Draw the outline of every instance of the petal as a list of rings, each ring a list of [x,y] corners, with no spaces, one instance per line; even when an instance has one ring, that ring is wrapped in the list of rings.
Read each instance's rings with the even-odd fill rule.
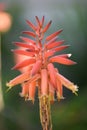
[[[36,34],[30,31],[24,31],[21,33],[26,34],[35,38],[36,36]]]
[[[46,58],[52,56],[58,51],[60,51],[65,49],[69,47],[68,45],[64,45],[66,46],[61,46],[47,51],[45,54]]]
[[[36,20],[37,23],[40,28],[40,21],[38,17],[39,16],[35,16]]]
[[[48,94],[48,77],[47,70],[46,69],[42,69],[41,72],[41,95],[43,96]]]
[[[52,34],[47,37],[46,36],[46,41],[48,41],[54,38],[62,32],[64,30],[60,29],[62,30],[59,30],[56,32]]]
[[[55,100],[55,94],[54,94],[50,92],[49,95],[49,99],[51,104],[53,104]]]
[[[50,62],[57,62],[61,64],[68,65],[73,65],[77,63],[73,61],[68,59],[61,56],[56,56],[49,59]]]
[[[45,54],[46,59],[47,58],[54,55],[55,53],[55,51],[51,50],[53,51],[47,51]]]
[[[24,50],[20,49],[16,49],[14,50],[10,50],[13,52],[17,54],[28,56],[34,56],[35,54],[35,52],[31,52]]]
[[[41,27],[43,27],[44,23],[44,19],[45,17],[43,15],[41,22],[40,23]]]
[[[19,69],[30,65],[36,62],[36,60],[34,59],[29,59],[31,58],[27,59],[26,59],[21,62],[20,62],[13,67],[12,69]]]
[[[29,93],[28,89],[29,91],[29,84],[30,83],[26,82],[22,84],[22,92],[20,94],[21,97],[25,97],[25,99],[28,99]]]
[[[22,39],[24,42],[29,43],[32,45],[32,44],[35,45],[36,43],[34,40],[24,37],[21,36],[20,39]]]
[[[55,89],[51,82],[49,80],[49,92],[53,93],[54,95],[55,93]]]
[[[14,42],[14,44],[21,47],[28,48],[34,50],[35,50],[35,47],[33,45],[25,44],[21,42]]]
[[[51,103],[53,103],[55,100],[54,96],[55,94],[55,90],[53,86],[49,80],[49,98]]]
[[[51,20],[45,27],[44,26],[43,33],[44,33],[48,30],[52,22]]]
[[[72,54],[71,53],[69,54],[61,54],[57,56],[59,56],[64,58],[68,58],[71,57]],[[55,55],[55,57],[56,57],[56,56]]]
[[[42,44],[40,39],[38,42],[39,47],[37,48],[42,49]]]
[[[40,79],[40,74],[35,74],[34,76],[29,79],[29,83],[36,81],[39,79]]]
[[[67,88],[71,90],[72,90],[73,93],[76,93],[78,91],[78,87],[75,85],[70,81],[62,75],[58,73],[57,74],[57,78],[59,78],[63,85]]]
[[[56,52],[59,51],[63,50],[69,47],[69,45],[63,45],[65,46],[61,46],[51,49]]]
[[[31,84],[30,82],[29,89],[29,100],[32,100],[33,104],[34,102],[36,89],[36,82],[32,82]]]
[[[57,93],[58,101],[60,101],[60,99],[64,99],[63,94],[63,88],[62,83],[58,78],[57,76]]]
[[[28,79],[29,79],[30,75],[30,73],[28,72],[24,72],[26,73],[21,74],[12,80],[10,80],[10,82],[6,84],[9,88],[10,88],[18,84],[20,84],[24,82]]]
[[[41,60],[39,60],[37,61],[36,62],[33,66],[32,71],[31,69],[31,74],[32,76],[36,74],[36,72],[37,74],[40,69],[42,64]]]
[[[28,20],[26,20],[27,24],[35,31],[36,31],[36,26],[33,24]]]
[[[52,63],[49,63],[47,66],[48,72],[49,70],[50,81],[55,88],[56,86],[56,72],[54,67]]]
[[[57,38],[56,36],[55,38],[54,38],[46,43],[45,46],[47,50],[51,44],[55,42],[56,42]]]
[[[57,41],[51,42],[48,44],[46,46],[47,49],[51,49],[64,43],[64,40],[60,40],[62,41]]]

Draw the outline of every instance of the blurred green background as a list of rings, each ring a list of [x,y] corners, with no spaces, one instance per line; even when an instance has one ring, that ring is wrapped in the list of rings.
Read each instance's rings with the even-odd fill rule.
[[[6,92],[7,88],[5,84],[6,84],[6,82],[15,77],[19,72],[11,70],[11,66],[12,68],[14,64],[13,56],[12,52],[10,50],[16,47],[11,43],[14,41],[19,41],[19,37],[21,34],[22,36],[21,31],[25,30],[29,30],[29,28],[24,20],[28,19],[34,22],[36,14],[40,19],[44,14],[45,18],[45,23],[46,23],[50,20],[54,21],[53,22],[51,27],[48,32],[48,34],[58,30],[59,29],[63,28],[64,31],[60,34],[60,39],[64,39],[66,44],[71,44],[70,48],[66,50],[67,53],[71,53],[73,54],[71,58],[72,59],[78,63],[77,65],[73,66],[68,66],[59,65],[55,64],[55,66],[59,68],[60,72],[66,77],[79,86],[79,89],[78,96],[76,96],[69,91],[65,89],[64,90],[64,95],[66,99],[60,102],[55,102],[52,106],[52,114],[53,126],[53,130],[87,130],[87,0],[14,0],[16,1],[8,0],[2,0],[1,2],[6,2],[7,6],[6,11],[10,13],[12,17],[12,26],[9,32],[6,33],[2,35],[2,81],[3,97],[5,106],[4,106],[3,110],[0,111],[0,130],[40,130],[42,129],[40,123],[39,114],[38,99],[36,95],[36,100],[34,105],[30,102],[25,102],[19,95],[20,90],[21,92],[21,87],[17,86],[12,89],[8,92]],[[1,108],[1,103],[0,106]]]

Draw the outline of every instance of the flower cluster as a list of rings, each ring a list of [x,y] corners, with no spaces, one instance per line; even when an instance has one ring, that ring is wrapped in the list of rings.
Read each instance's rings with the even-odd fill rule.
[[[39,98],[42,97],[46,96],[49,97],[50,102],[54,102],[55,96],[55,92],[58,99],[59,100],[64,98],[63,95],[63,87],[65,87],[69,89],[74,93],[76,94],[77,90],[78,92],[78,87],[71,82],[62,75],[60,74],[58,69],[54,67],[53,63],[55,63],[67,65],[73,65],[77,63],[73,61],[68,58],[72,55],[70,54],[63,54],[55,55],[57,51],[58,52],[61,51],[69,47],[69,45],[63,45],[64,41],[65,40],[58,40],[58,36],[62,31],[62,29],[59,30],[53,33],[46,37],[44,37],[45,32],[48,30],[52,22],[53,21],[49,21],[47,25],[44,26],[44,15],[41,20],[36,16],[36,25],[35,25],[31,22],[28,20],[26,20],[27,23],[32,30],[33,31],[23,31],[23,33],[28,35],[30,37],[21,37],[19,38],[23,41],[21,42],[14,42],[15,45],[19,47],[18,48],[14,50],[12,50],[17,57],[17,63],[12,69],[18,70],[21,71],[21,74],[15,78],[11,80],[7,84],[7,85],[9,88],[9,89],[16,85],[21,84],[22,88],[22,92],[19,94],[27,100],[32,100],[34,103],[36,88],[38,88],[38,94]],[[19,60],[18,58],[19,56]]]

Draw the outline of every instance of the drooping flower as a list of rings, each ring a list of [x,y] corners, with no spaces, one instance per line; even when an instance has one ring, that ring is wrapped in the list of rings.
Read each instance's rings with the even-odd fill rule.
[[[44,34],[46,33],[49,28],[52,22],[53,21],[48,22],[48,24],[44,26],[44,15],[41,20],[36,16],[36,25],[35,25],[31,22],[28,20],[26,20],[27,24],[31,27],[32,31],[23,31],[23,33],[28,35],[30,37],[21,37],[19,38],[23,41],[21,42],[14,42],[14,43],[18,48],[19,49],[12,50],[17,57],[16,60],[17,64],[11,69],[18,70],[22,73],[20,75],[13,79],[8,82],[7,85],[10,88],[18,84],[21,84],[22,90],[23,91],[19,94],[27,100],[32,100],[34,103],[35,97],[36,88],[38,88],[38,93],[40,105],[40,117],[43,130],[52,130],[52,127],[50,115],[50,102],[52,102],[53,103],[55,99],[55,92],[59,102],[60,99],[64,99],[63,94],[63,87],[65,87],[72,91],[75,95],[78,90],[78,87],[71,82],[62,75],[60,74],[58,69],[54,67],[54,64],[55,62],[60,64],[69,65],[73,65],[77,63],[69,59],[71,55],[72,54],[63,54],[55,55],[57,51],[58,52],[61,51],[69,47],[69,45],[62,45],[64,42],[64,40],[58,40],[57,36],[62,32],[62,29],[58,30],[58,31],[51,34],[45,38]]]

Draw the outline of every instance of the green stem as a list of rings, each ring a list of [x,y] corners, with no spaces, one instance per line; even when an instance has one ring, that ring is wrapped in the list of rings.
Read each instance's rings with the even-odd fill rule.
[[[3,98],[2,85],[1,72],[1,67],[2,69],[1,62],[1,33],[0,36],[0,112],[4,107],[4,102]]]

